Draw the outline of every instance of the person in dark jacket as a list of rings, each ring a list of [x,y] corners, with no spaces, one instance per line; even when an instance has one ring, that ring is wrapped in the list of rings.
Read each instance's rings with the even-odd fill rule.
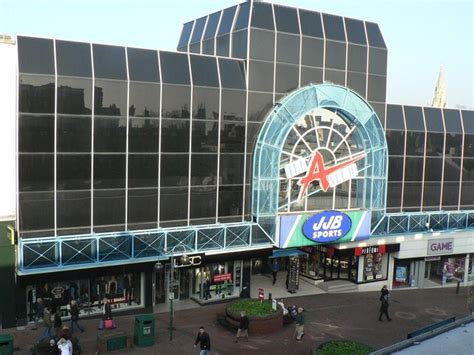
[[[198,333],[194,346],[195,348],[199,343],[200,345],[201,350],[199,354],[202,355],[209,355],[211,348],[210,338],[208,334],[205,330],[203,326],[201,326]]]
[[[296,328],[295,327],[296,340],[299,341],[301,340],[304,335],[304,328],[305,318],[303,313],[303,309],[302,307],[298,307],[297,314],[295,318]]]
[[[79,317],[79,309],[77,304],[75,300],[71,300],[70,305],[70,309],[69,309],[71,320],[71,324],[70,329],[72,334],[74,331],[74,325],[76,325],[78,329],[82,332],[84,332],[84,327],[82,326],[78,323]]]
[[[239,326],[236,337],[236,341],[235,339],[234,342],[237,343],[240,337],[241,336],[245,336],[247,341],[248,341],[248,334],[249,320],[247,316],[246,315],[245,311],[241,311],[240,321]]]
[[[381,290],[381,294],[380,298],[381,304],[380,308],[379,321],[382,321],[382,316],[385,315],[385,316],[389,322],[393,320],[388,316],[389,298],[389,292],[386,285],[385,284]]]

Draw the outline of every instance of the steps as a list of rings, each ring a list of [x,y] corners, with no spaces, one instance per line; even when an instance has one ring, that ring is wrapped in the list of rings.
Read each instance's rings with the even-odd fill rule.
[[[340,280],[337,280],[333,281],[326,281],[318,285],[317,286],[322,289],[328,293],[340,293],[357,292],[358,290],[358,286],[352,282]]]

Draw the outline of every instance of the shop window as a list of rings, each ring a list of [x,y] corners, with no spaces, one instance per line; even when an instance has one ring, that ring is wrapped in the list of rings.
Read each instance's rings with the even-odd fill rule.
[[[325,254],[321,253],[315,253],[313,254],[306,254],[300,258],[300,273],[305,276],[315,279],[324,279],[324,262]]]
[[[242,262],[240,261],[231,261],[220,263],[216,263],[208,264],[202,267],[193,270],[192,281],[192,297],[200,301],[211,302],[223,299],[227,297],[235,297],[239,295],[241,286],[241,272]]]
[[[364,261],[363,268],[363,281],[370,281],[387,279],[388,259],[388,254],[384,254],[377,252],[379,253],[374,253],[363,256]]]

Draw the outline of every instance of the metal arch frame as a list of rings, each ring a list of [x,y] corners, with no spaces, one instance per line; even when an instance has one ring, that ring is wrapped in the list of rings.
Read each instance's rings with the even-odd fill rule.
[[[372,224],[375,230],[385,215],[386,201],[386,193],[388,174],[388,150],[384,132],[376,113],[362,97],[350,89],[335,84],[311,84],[292,92],[281,101],[275,104],[273,110],[267,115],[257,139],[253,162],[252,201],[252,213],[254,220],[262,226],[269,237],[274,236],[279,206],[280,158],[286,138],[296,122],[304,115],[317,108],[324,108],[339,112],[360,130],[367,142],[369,149],[367,153],[371,172],[368,176],[370,180],[370,186],[368,186],[370,193],[369,201],[365,202],[365,207],[373,211],[372,216]]]

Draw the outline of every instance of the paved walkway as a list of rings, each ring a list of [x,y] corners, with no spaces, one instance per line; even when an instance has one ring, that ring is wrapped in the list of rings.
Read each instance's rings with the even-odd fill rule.
[[[389,312],[394,321],[390,322],[378,322],[379,292],[332,294],[321,294],[284,299],[286,304],[296,304],[305,308],[306,312],[305,336],[299,344],[293,339],[294,325],[287,325],[280,331],[265,337],[251,337],[249,342],[233,343],[234,334],[220,326],[217,320],[217,314],[223,313],[225,305],[219,304],[175,312],[175,324],[176,328],[173,341],[169,342],[168,323],[168,313],[157,313],[157,344],[152,348],[132,348],[126,351],[115,351],[114,354],[199,354],[193,345],[199,326],[204,325],[211,336],[212,354],[306,354],[323,342],[335,339],[347,339],[359,341],[375,348],[380,348],[405,339],[407,333],[452,316],[462,317],[468,314],[467,307],[466,289],[462,288],[460,294],[455,294],[454,288],[442,288],[423,290],[398,290],[392,292],[392,302]],[[96,354],[97,320],[81,320],[86,327],[85,333],[78,334],[85,354]],[[14,354],[29,354],[28,350],[34,341],[40,334],[40,330],[11,330],[14,337],[14,345],[20,349]],[[118,329],[127,331],[132,337],[134,316],[116,317]]]

